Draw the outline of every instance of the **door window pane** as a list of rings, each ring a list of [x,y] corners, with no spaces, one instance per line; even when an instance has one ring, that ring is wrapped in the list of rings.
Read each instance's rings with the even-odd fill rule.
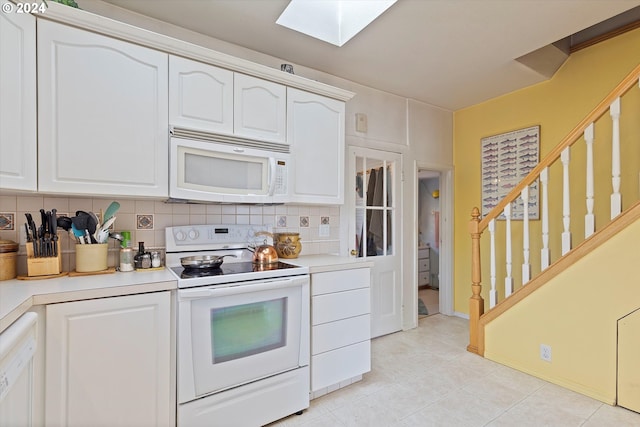
[[[356,195],[355,199],[356,231],[356,240],[357,256],[364,257],[392,255],[392,244],[391,223],[393,207],[393,198],[392,185],[394,169],[394,165],[385,161],[370,158],[356,157]]]

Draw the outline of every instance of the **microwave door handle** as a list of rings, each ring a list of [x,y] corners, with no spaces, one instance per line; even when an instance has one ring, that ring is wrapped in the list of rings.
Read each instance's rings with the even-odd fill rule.
[[[275,191],[276,181],[276,160],[274,157],[270,157],[269,160],[269,188],[268,195],[272,197]]]

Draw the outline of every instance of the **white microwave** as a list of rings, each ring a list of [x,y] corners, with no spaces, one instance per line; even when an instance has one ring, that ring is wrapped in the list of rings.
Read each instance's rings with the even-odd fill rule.
[[[287,175],[290,161],[289,146],[282,144],[277,144],[172,128],[170,142],[169,197],[174,200],[179,199],[190,201],[233,203],[283,203],[287,201]]]

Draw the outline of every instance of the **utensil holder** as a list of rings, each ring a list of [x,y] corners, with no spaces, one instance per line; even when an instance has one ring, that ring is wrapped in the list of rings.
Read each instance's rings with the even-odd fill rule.
[[[33,245],[27,243],[26,247],[27,255],[27,273],[29,277],[37,276],[56,275],[61,273],[62,269],[62,260],[59,241],[56,242],[57,248],[57,257],[34,257]]]
[[[108,243],[102,244],[76,244],[75,248],[76,254],[75,258],[76,264],[75,270],[78,272],[93,272],[102,271],[108,269],[107,265]]]

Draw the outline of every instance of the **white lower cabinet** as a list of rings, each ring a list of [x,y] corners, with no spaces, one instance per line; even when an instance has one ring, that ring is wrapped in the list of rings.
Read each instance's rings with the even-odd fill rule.
[[[175,396],[171,362],[171,293],[162,292],[79,301],[48,305],[46,309],[45,406],[45,426],[175,426]]]
[[[311,398],[318,397],[361,378],[362,374],[371,371],[371,349],[370,345],[371,329],[370,306],[370,268],[355,268],[346,270],[316,273],[311,274],[312,304],[311,325]]]

